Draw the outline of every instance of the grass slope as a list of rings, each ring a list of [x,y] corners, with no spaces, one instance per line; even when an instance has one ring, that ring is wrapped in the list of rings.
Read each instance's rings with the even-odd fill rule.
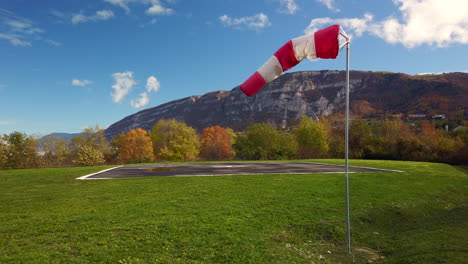
[[[214,177],[164,177],[85,181],[76,181],[76,177],[101,170],[108,167],[24,170],[0,170],[0,263],[318,263],[351,263],[354,257],[356,263],[380,262],[385,263],[462,263],[468,259],[467,245],[468,215],[466,194],[468,190],[468,176],[465,169],[442,164],[392,161],[373,161],[355,160],[352,165],[400,170],[404,173],[372,173],[350,174],[351,208],[353,255],[345,254],[344,176],[339,174],[289,175],[261,175]],[[323,163],[344,163],[337,160],[318,160]]]

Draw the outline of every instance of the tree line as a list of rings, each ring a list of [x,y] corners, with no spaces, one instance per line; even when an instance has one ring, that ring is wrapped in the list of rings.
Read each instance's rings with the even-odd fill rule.
[[[199,134],[191,127],[177,120],[160,120],[148,131],[139,128],[117,135],[109,143],[105,138],[103,129],[97,127],[84,129],[83,133],[70,140],[57,137],[47,137],[40,140],[19,132],[0,136],[0,168],[29,168],[75,166],[90,166],[104,164],[139,163],[158,161],[230,160],[261,160],[323,158],[344,158],[344,126],[342,122],[333,122],[326,118],[316,121],[304,115],[293,129],[283,130],[264,123],[253,123],[243,131],[235,132],[231,129],[215,126],[206,128]],[[349,140],[350,158],[363,159],[385,159],[442,162],[456,164],[466,164],[468,160],[468,131],[466,127],[455,132],[447,132],[442,129],[435,129],[428,120],[416,125],[407,124],[400,120],[353,120],[350,127],[350,136]]]

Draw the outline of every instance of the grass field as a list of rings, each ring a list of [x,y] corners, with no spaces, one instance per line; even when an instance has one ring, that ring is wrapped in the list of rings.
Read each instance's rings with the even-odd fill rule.
[[[288,175],[258,175],[211,177],[155,177],[126,179],[78,181],[74,178],[109,167],[21,170],[0,170],[0,263],[351,263],[354,257],[355,263],[429,263],[468,263],[468,211],[467,207],[468,177],[465,168],[442,164],[390,161],[374,161],[354,160],[351,165],[400,170],[405,171],[401,173],[389,172],[350,174],[351,216],[353,255],[346,254],[345,236],[344,178],[342,174]],[[344,163],[338,160],[318,160],[322,163]]]

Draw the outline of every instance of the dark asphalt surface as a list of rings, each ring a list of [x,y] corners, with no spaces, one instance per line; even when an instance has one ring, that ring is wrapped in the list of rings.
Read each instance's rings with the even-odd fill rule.
[[[85,177],[87,179],[103,179],[118,178],[141,177],[168,176],[211,176],[234,175],[269,174],[301,174],[324,173],[345,173],[345,166],[323,164],[306,162],[228,162],[226,163],[197,163],[163,164],[131,166],[125,166],[98,173]],[[350,173],[363,172],[377,172],[392,171],[370,168],[356,167],[350,166]]]

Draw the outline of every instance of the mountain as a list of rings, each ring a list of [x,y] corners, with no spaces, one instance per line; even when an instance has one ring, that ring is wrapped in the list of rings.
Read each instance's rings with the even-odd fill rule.
[[[47,143],[56,138],[62,138],[68,141],[70,141],[75,137],[81,134],[82,133],[50,133],[52,134],[45,135],[38,139],[39,147],[38,145],[37,150],[38,152],[43,154],[45,150],[43,144],[46,143]]]
[[[62,138],[68,140],[70,140],[76,136],[80,135],[82,133],[52,133],[47,135],[46,135],[40,138],[39,140],[42,140],[51,137],[57,138]]]
[[[160,119],[176,119],[182,121],[200,131],[204,128],[215,125],[241,130],[253,123],[265,122],[283,128],[296,123],[302,115],[308,115],[315,119],[319,116],[327,116],[343,111],[345,100],[345,71],[309,71],[288,73],[281,76],[269,84],[253,97],[246,97],[237,86],[230,91],[220,91],[212,92],[199,96],[192,96],[170,102],[132,114],[113,124],[106,129],[105,134],[108,140],[119,133],[138,128],[149,130]],[[413,76],[397,73],[358,71],[350,71],[350,82],[351,112],[354,116],[369,116],[382,114],[441,113],[450,115],[459,112],[463,113],[468,101],[468,73],[451,73],[436,75],[419,75]]]

